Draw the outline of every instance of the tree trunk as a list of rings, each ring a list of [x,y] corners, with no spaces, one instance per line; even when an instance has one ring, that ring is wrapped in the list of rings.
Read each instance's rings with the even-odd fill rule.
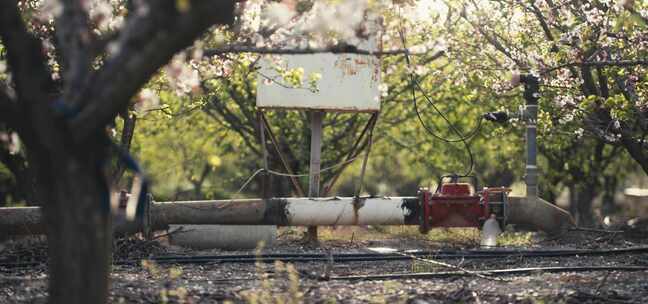
[[[81,145],[64,144],[55,150],[30,150],[37,167],[37,193],[43,204],[46,218],[50,274],[49,283],[50,303],[82,304],[89,303],[106,303],[109,287],[109,265],[111,254],[111,241],[109,196],[107,180],[102,169],[106,147],[99,140],[95,143],[85,143]]]
[[[585,227],[590,227],[594,226],[594,216],[592,208],[592,204],[596,194],[595,186],[589,183],[584,183],[574,187],[570,187],[570,210],[578,226]]]
[[[604,189],[602,200],[602,215],[609,215],[614,213],[618,211],[618,207],[616,204],[615,197],[616,191],[618,184],[618,178],[614,175],[610,175],[608,176],[604,176]]]
[[[629,154],[641,167],[644,173],[648,175],[648,155],[647,150],[641,142],[642,141],[636,141],[632,139],[628,139],[624,135],[621,140],[622,144]]]
[[[22,201],[26,202],[28,206],[33,206],[39,204],[39,203],[35,197],[35,181],[33,177],[33,174],[27,164],[27,160],[22,155],[9,153],[9,151],[2,149],[0,152],[0,163],[6,166],[13,175],[15,179],[15,183],[8,192],[12,195],[12,201],[17,202]],[[0,200],[1,204],[4,200]]]
[[[127,113],[122,116],[124,122],[123,123],[121,139],[120,146],[122,150],[126,152],[130,152],[130,148],[131,144],[134,134],[137,118],[137,116]],[[117,160],[116,163],[114,172],[112,174],[112,178],[111,182],[112,186],[120,190],[120,181],[125,172],[126,169],[124,165],[121,161]]]

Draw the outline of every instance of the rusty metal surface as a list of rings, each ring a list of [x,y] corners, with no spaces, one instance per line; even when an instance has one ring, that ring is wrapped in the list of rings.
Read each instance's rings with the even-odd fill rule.
[[[266,203],[262,222],[279,226],[289,226],[289,213],[287,207],[288,203],[286,199],[278,198],[266,200]]]
[[[267,59],[261,61],[257,85],[257,107],[267,109],[290,109],[355,112],[372,112],[380,110],[380,61],[376,56],[349,54],[315,54],[313,55],[283,55],[277,64]],[[303,70],[302,83],[300,87],[287,84],[275,67],[278,64],[284,70]],[[312,77],[322,77],[315,82],[316,87],[311,86],[309,79],[316,79]]]
[[[530,199],[527,197],[521,197],[509,196],[509,204],[507,210],[507,217],[508,223],[519,225],[523,227],[546,232],[550,234],[558,234],[563,232],[574,225],[574,221],[570,214],[566,211],[540,198],[534,199]]]
[[[260,68],[257,74],[257,107],[267,109],[287,109],[356,112],[375,112],[380,110],[380,102],[381,60],[378,56],[344,53],[325,53],[321,54],[277,55],[265,56],[259,63]],[[364,22],[365,35],[353,43],[355,47],[373,51],[380,51],[381,47],[380,34],[382,30],[380,18],[368,15]],[[296,86],[283,79],[283,73],[288,71],[301,71],[302,85]],[[316,88],[311,87],[310,79],[315,80]],[[320,79],[312,78],[315,74]]]
[[[169,224],[238,224],[242,225],[247,224],[259,224],[263,219],[265,203],[262,199],[245,199],[243,200],[196,201],[168,202],[154,202],[151,206],[151,221],[154,228],[164,227]]]
[[[419,203],[419,197],[403,197],[402,200],[401,209],[403,210],[404,218],[404,225],[419,225],[421,214],[421,209]]]

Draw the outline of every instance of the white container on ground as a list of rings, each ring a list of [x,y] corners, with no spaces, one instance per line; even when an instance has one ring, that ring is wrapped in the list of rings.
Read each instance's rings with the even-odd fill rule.
[[[251,249],[256,248],[261,241],[267,246],[271,246],[275,241],[277,234],[277,226],[245,225],[170,225],[169,231],[174,231],[180,228],[183,230],[171,234],[169,238],[170,243],[174,245],[196,249],[223,249],[228,250]]]

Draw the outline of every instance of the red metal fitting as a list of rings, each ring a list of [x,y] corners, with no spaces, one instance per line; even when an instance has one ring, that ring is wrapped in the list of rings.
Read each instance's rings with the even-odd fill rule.
[[[457,177],[453,177],[452,182],[443,182],[443,177],[436,192],[432,193],[426,188],[420,189],[418,195],[421,208],[420,231],[426,234],[432,227],[470,227],[481,228],[484,221],[488,219],[491,214],[495,214],[496,218],[503,227],[506,221],[506,206],[509,189],[501,187],[493,188],[485,188],[480,192],[476,191],[476,181],[472,183],[463,183],[457,182]]]

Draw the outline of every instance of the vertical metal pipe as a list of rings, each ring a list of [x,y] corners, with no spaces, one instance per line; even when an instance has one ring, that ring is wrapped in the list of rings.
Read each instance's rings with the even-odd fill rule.
[[[538,196],[538,179],[537,156],[537,118],[538,110],[539,88],[539,82],[538,78],[532,75],[525,75],[520,78],[524,84],[524,96],[526,103],[524,114],[524,117],[526,121],[526,147],[527,153],[525,175],[525,180],[527,188],[527,197],[531,200],[535,201]]]
[[[322,127],[322,123],[324,112],[320,111],[312,111],[310,124],[311,126],[311,140],[310,159],[309,182],[309,198],[315,198],[319,196],[320,180],[321,158]],[[307,237],[310,241],[317,242],[317,226],[308,226]]]
[[[309,183],[309,197],[315,198],[319,196],[320,177],[321,157],[322,127],[323,111],[313,111],[311,114],[311,137]]]

